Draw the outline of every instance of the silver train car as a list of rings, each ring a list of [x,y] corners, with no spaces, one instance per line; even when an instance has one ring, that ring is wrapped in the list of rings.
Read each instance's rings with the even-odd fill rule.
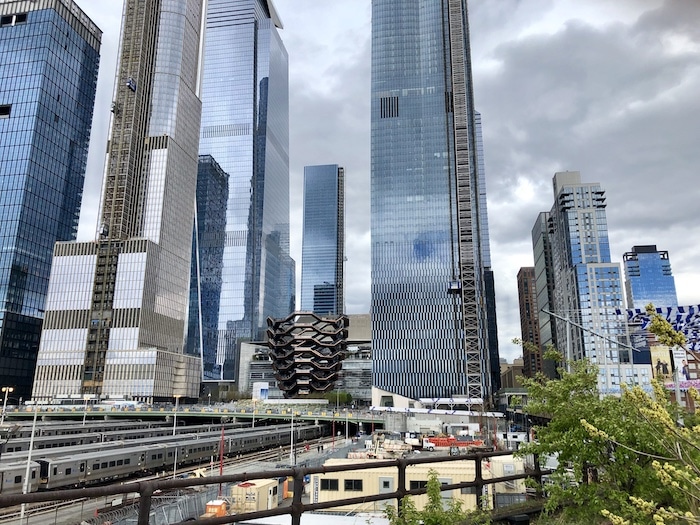
[[[177,453],[177,467],[206,462],[212,457],[218,458],[220,454],[221,435],[213,432],[206,435],[182,436],[178,440],[132,446],[114,448],[96,451],[73,453],[66,449],[66,455],[38,458],[31,463],[38,466],[38,481],[33,481],[29,490],[46,490],[75,487],[107,482],[132,476],[141,473],[150,473],[171,470],[175,463]],[[224,436],[223,454],[230,457],[242,454],[289,445],[291,438],[290,426],[280,425],[275,427],[262,427]],[[295,428],[295,443],[318,439],[327,433],[327,427],[320,425],[303,425]],[[22,465],[26,469],[26,462],[14,462],[7,465]],[[18,474],[10,470],[14,480]],[[19,479],[23,479],[23,470]],[[17,489],[14,483],[11,489]]]
[[[72,447],[114,441],[136,440],[161,436],[171,436],[173,429],[172,425],[164,427],[128,428],[108,431],[64,434],[35,435],[33,449],[40,450],[53,448]],[[5,445],[4,449],[5,453],[28,451],[31,437],[11,437]],[[208,432],[220,429],[221,425],[202,424],[189,426],[177,426],[176,434]],[[229,431],[240,427],[240,424],[228,424],[224,427]]]
[[[0,464],[0,494],[23,494],[23,489],[27,466],[27,462],[7,461],[3,460]],[[30,462],[30,466],[29,483],[27,488],[28,492],[34,492],[38,490],[40,485],[40,465],[36,462]]]

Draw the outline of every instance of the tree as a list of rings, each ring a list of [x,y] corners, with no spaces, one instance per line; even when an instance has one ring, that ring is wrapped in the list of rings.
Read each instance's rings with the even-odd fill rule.
[[[549,496],[546,508],[549,512],[559,509],[577,519],[593,524],[605,517],[607,521],[619,519],[621,523],[659,523],[660,509],[674,508],[675,519],[687,512],[697,513],[697,505],[690,494],[700,494],[700,485],[693,479],[700,461],[700,427],[693,429],[679,428],[674,422],[679,420],[681,409],[670,402],[662,385],[655,385],[654,398],[638,387],[629,388],[623,385],[621,397],[601,396],[597,388],[597,367],[586,361],[569,362],[569,370],[559,369],[560,379],[550,380],[541,375],[523,382],[528,392],[527,414],[549,417],[549,423],[536,428],[536,440],[519,450],[519,454],[553,455],[558,457],[559,465],[553,483],[545,487]],[[548,357],[561,360],[561,355]]]
[[[385,512],[391,525],[455,525],[459,524],[470,525],[487,525],[491,523],[489,513],[478,509],[470,512],[463,511],[461,500],[450,499],[445,508],[440,489],[441,484],[436,470],[429,470],[427,488],[428,502],[422,510],[418,510],[412,498],[408,495],[400,501],[400,513],[392,506],[387,506]]]

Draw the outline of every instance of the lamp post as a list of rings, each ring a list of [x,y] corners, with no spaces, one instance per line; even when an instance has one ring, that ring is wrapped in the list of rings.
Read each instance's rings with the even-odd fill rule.
[[[295,467],[295,458],[294,449],[295,445],[294,440],[294,409],[292,409],[291,418],[291,425],[290,440],[291,444],[290,449],[290,464]]]
[[[9,393],[13,392],[15,388],[6,386],[7,387],[2,387],[1,391],[4,393],[4,398],[1,416],[0,417],[0,424],[1,426],[4,422],[5,417],[6,413],[6,409],[8,398]]]
[[[175,403],[173,421],[173,428],[172,435],[176,437],[177,414],[179,406],[179,400],[181,396],[179,395],[175,395]],[[176,444],[175,449],[173,471],[173,479],[176,479],[177,467],[178,452],[179,446],[176,440],[174,440],[175,444]]]
[[[38,409],[38,400],[34,399],[34,412],[28,452],[24,479],[23,483],[22,494],[27,494],[29,491],[29,482],[31,471],[31,464],[36,428]],[[20,513],[20,524],[23,523],[26,509],[26,503],[22,503]]]

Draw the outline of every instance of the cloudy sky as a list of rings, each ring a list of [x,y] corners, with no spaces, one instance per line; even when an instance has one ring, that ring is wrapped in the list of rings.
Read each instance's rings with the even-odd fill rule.
[[[516,286],[517,269],[533,264],[530,232],[538,212],[550,210],[553,199],[551,179],[555,171],[579,170],[584,181],[600,182],[607,193],[607,214],[613,260],[618,262],[633,245],[652,244],[669,251],[680,304],[700,304],[700,181],[700,2],[693,0],[471,0],[469,4],[476,105],[483,119],[492,258],[495,273],[501,355],[510,361],[521,353],[509,340],[520,335]],[[368,313],[370,300],[369,171],[370,0],[274,0],[285,27],[281,33],[290,57],[290,132],[292,255],[301,265],[301,184],[304,164],[338,163],[347,169],[347,247],[346,292],[348,313]],[[122,1],[76,0],[104,32],[98,94],[79,235],[83,241],[94,237],[112,92]]]

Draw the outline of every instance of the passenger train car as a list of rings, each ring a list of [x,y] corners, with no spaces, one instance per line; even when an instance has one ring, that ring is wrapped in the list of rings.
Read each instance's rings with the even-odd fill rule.
[[[220,455],[221,436],[209,433],[175,441],[139,445],[134,447],[118,448],[72,454],[65,448],[66,455],[38,458],[32,462],[29,491],[76,487],[118,479],[140,473],[157,472],[173,468],[177,456],[177,466],[201,463]],[[291,437],[290,426],[283,425],[276,427],[264,427],[224,437],[224,455],[230,456],[289,445]],[[3,483],[0,487],[0,494],[21,493],[27,462],[14,462],[2,466]],[[295,444],[322,437],[328,429],[322,425],[304,425],[295,428]]]
[[[38,450],[61,447],[69,447],[113,441],[130,440],[172,435],[173,428],[172,424],[166,427],[140,428],[127,428],[114,430],[100,431],[96,430],[92,432],[69,434],[46,434],[35,436],[33,449]],[[6,453],[28,451],[31,438],[26,437],[9,438],[4,448]],[[207,432],[220,429],[222,425],[203,424],[197,425],[177,427],[176,434]],[[227,431],[237,428],[248,428],[237,424],[226,424],[225,427]]]

